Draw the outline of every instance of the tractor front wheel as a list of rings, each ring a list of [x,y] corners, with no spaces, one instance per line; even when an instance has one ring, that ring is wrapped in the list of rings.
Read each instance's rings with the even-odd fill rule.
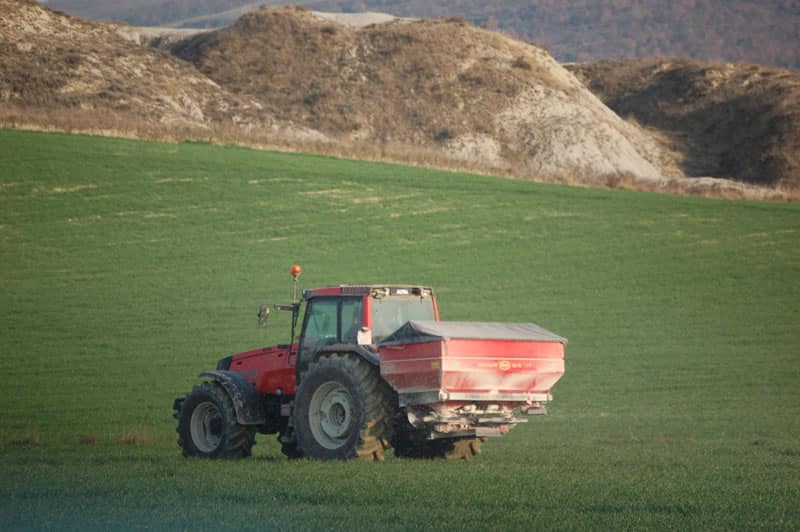
[[[321,459],[348,459],[356,457],[369,460],[383,460],[384,450],[391,436],[390,391],[373,367],[357,356],[345,353],[326,356],[311,364],[303,374],[296,396],[294,412],[294,423],[298,447],[303,456]]]
[[[175,416],[178,420],[178,443],[185,457],[223,458],[238,458],[250,456],[255,434],[254,428],[238,425],[234,406],[228,394],[217,384],[205,382],[197,386],[180,401],[176,403]]]

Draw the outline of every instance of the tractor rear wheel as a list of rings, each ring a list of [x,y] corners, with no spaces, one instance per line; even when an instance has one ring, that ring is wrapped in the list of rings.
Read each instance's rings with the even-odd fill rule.
[[[376,369],[356,355],[344,353],[328,355],[311,364],[301,377],[295,400],[294,415],[294,425],[299,451],[306,457],[322,459],[348,459],[356,457],[367,460],[382,460],[391,435],[393,411],[391,390],[380,377]]]
[[[255,429],[238,424],[233,404],[227,393],[217,384],[205,382],[193,388],[177,405],[175,416],[178,420],[178,443],[185,457],[224,458],[238,458],[250,456],[255,439]]]

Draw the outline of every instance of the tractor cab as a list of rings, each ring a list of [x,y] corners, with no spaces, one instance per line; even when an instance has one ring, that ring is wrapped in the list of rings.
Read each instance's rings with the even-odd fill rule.
[[[438,311],[432,288],[418,286],[360,286],[340,285],[304,291],[302,299],[306,302],[303,323],[299,339],[299,368],[313,360],[319,352],[341,349],[345,346],[359,346],[361,350],[375,351],[374,346],[410,320],[420,320],[433,321],[438,320]]]
[[[291,312],[291,342],[235,354],[218,361],[217,371],[236,371],[242,379],[253,384],[259,394],[294,395],[302,373],[321,356],[333,353],[349,352],[375,366],[379,366],[380,356],[376,345],[410,320],[438,321],[439,315],[433,290],[429,287],[406,285],[340,285],[304,290],[301,297],[297,297],[296,285],[300,270],[293,267],[292,274],[295,280],[292,304],[262,305],[259,311],[259,327],[264,327],[272,310]]]

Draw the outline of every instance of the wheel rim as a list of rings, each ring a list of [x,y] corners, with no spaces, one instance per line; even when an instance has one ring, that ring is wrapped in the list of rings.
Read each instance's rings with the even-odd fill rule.
[[[221,413],[217,406],[210,402],[205,402],[198,405],[193,411],[190,424],[190,430],[193,443],[198,450],[204,453],[210,453],[218,448],[222,439],[222,431],[223,421]]]
[[[317,388],[311,399],[309,411],[309,426],[316,441],[322,446],[328,449],[336,449],[342,446],[350,435],[350,427],[353,415],[353,399],[348,390],[340,383],[331,381],[323,384]]]

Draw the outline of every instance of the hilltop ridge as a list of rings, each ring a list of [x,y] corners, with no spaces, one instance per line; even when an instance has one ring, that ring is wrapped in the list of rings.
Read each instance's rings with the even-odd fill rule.
[[[800,22],[800,8],[795,0],[673,0],[667,3],[662,0],[483,0],[305,0],[298,3],[312,10],[349,13],[376,11],[407,17],[424,18],[462,16],[476,26],[482,26],[546,46],[557,60],[570,62],[667,56],[685,56],[700,60],[755,63],[800,69],[800,50],[797,27]],[[82,16],[149,26],[166,25],[177,27],[219,27],[229,25],[245,12],[255,10],[263,3],[250,0],[132,0],[116,3],[104,0],[48,0],[51,6]]]

